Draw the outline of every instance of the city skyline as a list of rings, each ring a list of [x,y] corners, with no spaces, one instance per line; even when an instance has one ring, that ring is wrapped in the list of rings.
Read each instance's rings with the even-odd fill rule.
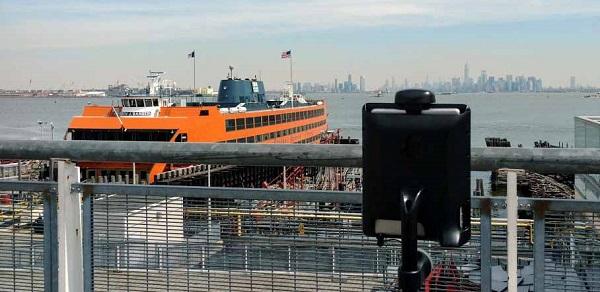
[[[62,1],[51,3],[34,1],[18,2],[0,2],[0,68],[1,88],[10,89],[47,88],[103,88],[118,81],[134,85],[144,82],[147,70],[167,71],[166,76],[185,88],[193,86],[192,64],[186,55],[193,50],[197,51],[197,86],[215,85],[225,76],[229,65],[235,66],[239,77],[261,76],[269,89],[285,88],[289,66],[278,58],[282,50],[292,49],[294,53],[294,77],[298,80],[330,80],[336,76],[342,81],[342,72],[367,78],[366,89],[373,89],[395,75],[399,85],[405,78],[409,80],[449,80],[462,74],[456,71],[466,62],[483,65],[488,72],[510,72],[514,75],[536,76],[544,80],[545,86],[570,87],[569,76],[576,76],[578,84],[600,86],[600,61],[596,56],[600,43],[597,35],[599,24],[600,2],[587,0],[541,2],[509,0],[485,2],[466,0],[450,3],[443,1],[397,1],[377,0],[371,2],[334,0],[328,1],[274,3],[269,1],[213,3],[188,3],[176,1],[169,5],[157,2],[117,2],[89,3]]]
[[[439,79],[431,81],[428,73],[423,80],[408,80],[408,78],[398,78],[404,82],[396,83],[396,76],[390,76],[378,85],[370,86],[366,86],[366,77],[361,74],[358,82],[353,82],[351,76],[354,74],[349,73],[347,80],[343,81],[336,77],[333,82],[315,81],[299,81],[294,83],[294,90],[304,92],[338,92],[342,93],[375,91],[379,90],[386,91],[395,91],[403,89],[416,88],[428,89],[440,92],[456,92],[460,93],[477,92],[532,92],[562,90],[567,91],[597,89],[597,87],[578,83],[576,76],[565,76],[565,85],[555,86],[549,86],[545,84],[542,78],[528,74],[507,73],[503,74],[495,74],[484,69],[480,70],[477,76],[472,75],[472,69],[468,62],[464,64],[462,75],[456,74],[456,76],[446,80]]]

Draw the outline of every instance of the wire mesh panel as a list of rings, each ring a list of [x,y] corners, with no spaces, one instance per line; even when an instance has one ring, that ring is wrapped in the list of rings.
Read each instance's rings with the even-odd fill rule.
[[[544,265],[545,275],[544,279],[545,289],[580,291],[600,291],[600,238],[599,231],[600,225],[599,212],[573,212],[554,211],[546,213],[545,224],[545,260]]]
[[[42,195],[38,193],[12,191],[10,192],[0,192],[0,291],[44,291],[44,225],[43,216],[44,208]]]
[[[94,194],[91,201],[93,289],[97,291],[224,291],[355,291],[372,290],[391,291],[396,287],[401,254],[399,241],[390,240],[382,247],[377,247],[375,239],[363,237],[360,204],[313,202],[301,200],[283,201],[236,199],[212,199],[170,195],[138,195]],[[461,290],[479,290],[479,250],[478,227],[471,243],[461,249],[442,249],[436,244],[424,242],[419,246],[430,253],[437,273],[436,278],[430,281],[430,288],[455,287]]]

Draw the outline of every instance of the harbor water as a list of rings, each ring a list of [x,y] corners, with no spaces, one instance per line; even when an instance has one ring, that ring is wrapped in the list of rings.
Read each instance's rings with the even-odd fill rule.
[[[533,141],[546,140],[553,144],[566,143],[573,146],[574,136],[574,117],[580,115],[600,115],[600,99],[582,98],[582,93],[486,93],[468,94],[440,95],[436,97],[438,103],[466,103],[472,108],[472,146],[485,146],[484,137],[497,137],[508,138],[514,147],[521,143],[524,147],[533,147]],[[54,125],[53,133],[54,139],[62,139],[72,116],[81,114],[83,107],[87,104],[116,104],[117,98],[99,98],[27,97],[2,97],[0,101],[2,116],[0,123],[0,139],[50,139],[52,133],[50,122]],[[361,138],[361,107],[368,102],[393,102],[393,94],[374,97],[367,93],[342,94],[328,93],[307,94],[312,98],[324,98],[328,104],[328,122],[331,129],[341,129],[342,135]]]

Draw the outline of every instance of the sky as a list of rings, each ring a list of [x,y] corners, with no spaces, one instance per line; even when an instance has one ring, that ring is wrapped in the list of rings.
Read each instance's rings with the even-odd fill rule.
[[[108,84],[122,82],[135,86],[145,83],[148,70],[166,71],[165,78],[175,80],[180,87],[191,87],[193,83],[193,60],[186,57],[189,52],[196,50],[196,86],[216,85],[227,74],[229,65],[235,66],[235,76],[246,77],[261,76],[268,89],[284,88],[289,76],[289,62],[280,58],[282,51],[292,49],[294,81],[332,83],[334,78],[345,80],[350,73],[357,82],[360,75],[365,75],[367,88],[375,89],[393,76],[399,84],[406,78],[410,83],[462,77],[463,65],[468,61],[472,76],[477,76],[482,69],[495,76],[514,75],[536,76],[543,79],[545,86],[568,86],[570,76],[576,76],[578,84],[600,86],[600,0],[452,0],[361,0],[306,0],[302,1],[268,0],[238,1],[115,1],[0,1],[0,89],[22,89],[37,88],[55,89],[106,88]]]

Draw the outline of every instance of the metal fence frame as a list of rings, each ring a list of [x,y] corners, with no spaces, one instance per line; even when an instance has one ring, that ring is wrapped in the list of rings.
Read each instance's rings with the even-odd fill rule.
[[[360,146],[338,145],[268,145],[189,143],[154,143],[150,142],[136,143],[135,149],[125,142],[104,142],[82,143],[70,142],[0,141],[0,157],[24,159],[51,159],[60,160],[58,182],[0,181],[0,191],[24,191],[44,193],[44,279],[46,291],[66,291],[71,287],[78,287],[77,277],[69,277],[69,273],[59,268],[59,263],[70,263],[69,270],[82,272],[84,291],[92,291],[92,252],[90,248],[92,231],[89,227],[91,220],[91,195],[98,193],[133,194],[174,194],[197,198],[221,198],[314,201],[350,203],[362,203],[362,194],[356,192],[253,189],[206,187],[158,186],[79,183],[69,179],[63,174],[73,172],[76,168],[68,159],[92,161],[115,160],[124,161],[199,162],[244,165],[278,165],[361,166]],[[600,149],[524,149],[502,148],[473,148],[472,161],[473,170],[485,171],[504,167],[521,168],[543,172],[586,173],[600,173]],[[518,209],[534,212],[534,248],[535,290],[544,291],[545,227],[546,212],[551,211],[600,212],[600,201],[547,199],[518,198]],[[481,291],[491,291],[491,272],[492,244],[491,231],[493,209],[506,208],[507,202],[505,198],[482,197],[472,197],[471,207],[480,209],[481,235]],[[60,255],[58,245],[65,244],[64,233],[68,231],[60,231],[57,212],[58,202],[57,197],[82,196],[83,200],[79,210],[61,210],[61,212],[81,212],[81,225],[71,223],[68,228],[80,228],[82,236],[77,243],[83,250],[82,256],[67,253]],[[516,224],[516,218],[508,218],[507,224]],[[509,192],[516,190],[516,183],[509,187]],[[507,257],[517,257],[509,249]]]

